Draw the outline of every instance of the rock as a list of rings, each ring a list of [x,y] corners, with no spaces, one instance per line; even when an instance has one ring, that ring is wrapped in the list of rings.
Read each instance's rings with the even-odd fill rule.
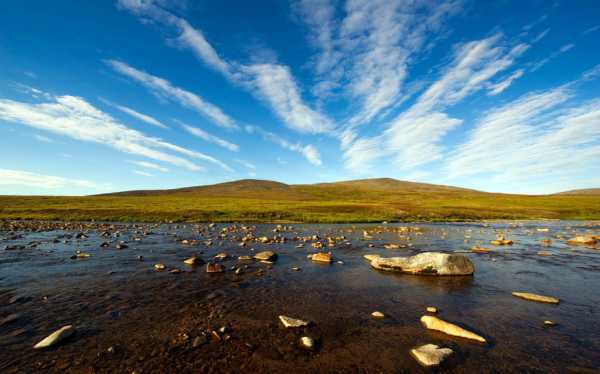
[[[158,263],[154,265],[154,269],[157,271],[161,271],[165,269],[166,267],[165,265],[161,263]]]
[[[448,357],[453,354],[453,350],[449,348],[441,348],[434,344],[426,344],[410,350],[410,354],[423,366],[428,367],[436,366],[442,363],[444,359]]]
[[[206,272],[209,273],[222,273],[225,271],[225,267],[221,264],[215,263],[208,263],[206,268]]]
[[[224,260],[228,258],[229,257],[227,253],[220,253],[214,256],[215,261],[216,260]]]
[[[597,241],[596,237],[592,236],[577,236],[573,238],[572,238],[567,241],[568,244],[575,245],[593,245],[597,243]]]
[[[311,257],[311,260],[317,262],[322,262],[331,263],[332,261],[332,259],[331,254],[327,253],[320,252],[315,254],[314,253]]]
[[[489,249],[478,246],[475,246],[471,248],[471,251],[475,253],[489,253],[490,251]]]
[[[18,319],[19,315],[17,314],[11,314],[0,320],[0,326],[10,323]]]
[[[116,245],[116,249],[124,249],[128,248],[128,245],[121,243]]]
[[[208,338],[204,335],[200,335],[193,339],[192,346],[194,348],[196,348],[205,344],[208,342]]]
[[[513,292],[512,295],[516,297],[531,301],[554,304],[559,304],[560,300],[557,298],[546,296],[539,295],[531,293],[523,292]]]
[[[472,275],[474,272],[474,265],[466,256],[455,254],[449,254],[438,252],[425,252],[409,257],[394,257],[390,258],[376,257],[371,260],[371,266],[378,270],[391,271],[423,275],[437,275],[441,276],[454,275]]]
[[[449,335],[477,341],[484,343],[486,343],[485,338],[451,323],[442,320],[436,317],[432,316],[421,316],[421,323],[427,328],[433,330],[439,331]]]
[[[514,241],[506,239],[503,234],[499,234],[496,236],[496,240],[492,240],[490,243],[493,245],[512,245]]]
[[[75,331],[72,325],[67,325],[54,332],[34,346],[35,349],[47,348],[57,344],[67,338],[71,336]]]
[[[385,316],[382,312],[376,311],[375,311],[371,313],[371,316],[375,318],[384,318]]]
[[[544,326],[546,326],[551,327],[556,325],[556,323],[550,320],[545,320],[544,322]]]
[[[367,254],[363,255],[363,259],[364,258],[370,262],[374,260],[375,258],[379,258],[382,256],[375,254]]]
[[[438,309],[436,307],[428,306],[426,309],[426,311],[430,313],[434,313],[434,314],[438,312]]]
[[[239,256],[238,259],[240,261],[249,261],[253,259],[253,257],[251,256],[245,255],[241,255],[243,256]]]
[[[257,253],[254,257],[255,259],[263,261],[272,261],[276,260],[277,256],[277,254],[271,251],[264,251]]]
[[[193,256],[189,258],[185,260],[184,259],[184,263],[191,266],[196,265],[202,264],[204,263],[203,260],[195,256]]]
[[[313,338],[307,336],[303,336],[300,340],[301,346],[307,349],[314,349],[315,343]]]
[[[280,315],[279,318],[283,325],[287,328],[292,328],[308,326],[310,322],[282,315]]]

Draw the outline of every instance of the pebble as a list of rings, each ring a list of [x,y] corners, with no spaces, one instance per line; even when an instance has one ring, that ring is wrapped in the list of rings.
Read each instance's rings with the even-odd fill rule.
[[[255,254],[254,258],[258,260],[265,261],[273,261],[277,258],[277,254],[275,252],[269,251],[265,251]]]
[[[453,350],[449,348],[441,348],[434,344],[427,344],[415,348],[410,350],[410,354],[423,366],[428,367],[436,366],[440,364],[448,357],[453,354]]]
[[[301,346],[308,349],[314,349],[315,343],[314,339],[311,339],[313,338],[307,336],[303,336],[300,340]]]
[[[544,325],[549,327],[557,325],[556,324],[556,323],[550,320],[545,320],[544,323]]]
[[[434,314],[438,312],[438,309],[436,307],[428,306],[426,309],[426,311],[430,313],[434,313]]]
[[[461,327],[445,321],[433,316],[421,316],[421,323],[427,328],[433,330],[442,332],[452,336],[455,336],[467,339],[478,341],[482,343],[486,343],[486,339],[479,335],[469,331]]]
[[[375,311],[371,313],[371,316],[375,318],[384,318],[385,316],[382,312],[376,311]]]
[[[188,265],[197,265],[203,263],[203,261],[199,258],[195,256],[189,258],[185,260],[184,259],[184,263]]]
[[[33,348],[38,349],[50,347],[59,343],[72,335],[75,331],[72,325],[67,325],[54,332],[38,343]]]
[[[287,328],[291,328],[308,326],[309,322],[307,321],[302,320],[282,315],[280,315],[279,318],[283,325]]]
[[[165,269],[166,267],[165,265],[161,263],[158,263],[154,265],[154,269],[157,271],[161,271]]]

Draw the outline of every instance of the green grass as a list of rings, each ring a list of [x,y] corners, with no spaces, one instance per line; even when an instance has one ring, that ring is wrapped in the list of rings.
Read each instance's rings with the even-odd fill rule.
[[[297,185],[291,186],[259,181],[243,181],[196,188],[166,191],[149,191],[101,196],[73,197],[25,196],[0,196],[0,219],[25,219],[79,221],[133,221],[156,222],[160,221],[189,222],[213,221],[218,222],[313,222],[318,223],[401,221],[451,221],[493,219],[562,219],[584,220],[600,219],[600,195],[578,194],[535,196],[483,193],[476,191],[442,186],[408,183],[386,179],[314,185]]]

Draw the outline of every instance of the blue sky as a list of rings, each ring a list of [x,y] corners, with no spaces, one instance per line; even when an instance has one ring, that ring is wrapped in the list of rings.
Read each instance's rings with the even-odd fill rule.
[[[489,191],[539,193],[600,186],[600,8],[596,1],[393,1],[389,0],[307,1],[239,1],[131,0],[82,2],[62,1],[44,2],[23,0],[3,3],[0,15],[0,194],[89,194],[131,189],[183,187],[246,178],[270,179],[294,184],[379,177],[461,186]]]

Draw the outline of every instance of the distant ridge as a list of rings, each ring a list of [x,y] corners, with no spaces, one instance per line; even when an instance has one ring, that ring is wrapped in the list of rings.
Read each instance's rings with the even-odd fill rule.
[[[485,193],[479,191],[457,187],[396,180],[392,178],[374,178],[372,179],[364,179],[334,182],[310,184],[300,184],[290,185],[275,181],[255,179],[245,179],[215,184],[172,189],[152,190],[136,190],[102,194],[97,196],[144,196],[178,194],[188,194],[232,196],[252,196],[268,193],[283,194],[289,197],[301,198],[307,190],[321,189],[325,191],[338,190],[343,193],[353,190],[410,193],[415,192],[423,193],[450,192],[468,192]]]
[[[557,194],[559,195],[600,195],[600,188],[590,188],[586,189],[579,189],[561,192]]]

